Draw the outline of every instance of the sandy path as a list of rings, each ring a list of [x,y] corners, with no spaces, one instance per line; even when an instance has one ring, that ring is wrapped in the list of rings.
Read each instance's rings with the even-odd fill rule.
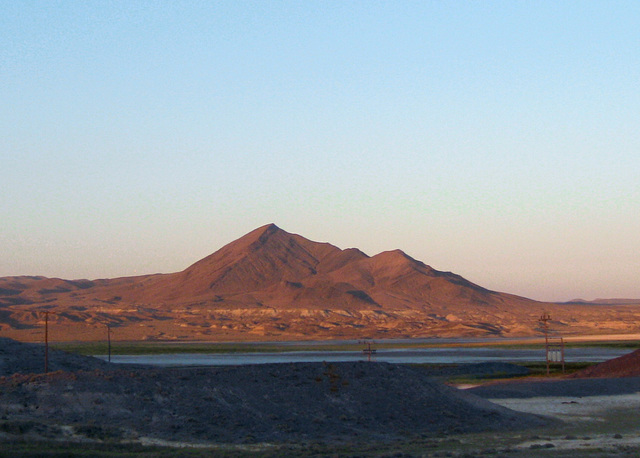
[[[567,396],[555,397],[537,397],[525,399],[489,399],[490,401],[516,411],[525,412],[554,417],[564,421],[604,421],[615,410],[640,409],[640,393],[633,394],[606,396],[574,397]]]
[[[614,456],[620,453],[628,452],[629,447],[640,448],[640,430],[637,426],[640,422],[640,392],[633,394],[579,397],[565,396],[501,399],[489,399],[490,401],[516,411],[549,416],[565,421],[566,428],[558,429],[558,435],[531,439],[517,444],[516,449],[535,449],[553,445],[553,450],[589,450],[600,449]]]

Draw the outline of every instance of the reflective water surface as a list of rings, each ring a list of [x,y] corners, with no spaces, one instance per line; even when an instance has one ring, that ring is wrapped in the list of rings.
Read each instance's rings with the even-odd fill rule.
[[[230,365],[303,362],[324,362],[357,361],[366,360],[368,356],[359,351],[294,351],[290,352],[258,353],[166,354],[144,355],[113,355],[110,360],[115,363],[130,363],[160,366],[185,366]],[[453,363],[504,362],[545,361],[544,349],[509,349],[494,347],[475,347],[473,348],[435,348],[413,349],[378,349],[372,359],[381,362],[406,363],[429,363],[442,364]],[[600,362],[629,353],[634,349],[588,347],[584,348],[565,348],[565,362]],[[98,356],[104,360],[108,357]]]

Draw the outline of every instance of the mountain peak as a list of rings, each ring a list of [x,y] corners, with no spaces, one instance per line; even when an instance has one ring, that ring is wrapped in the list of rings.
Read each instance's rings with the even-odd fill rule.
[[[269,223],[254,230],[256,232],[260,231],[267,232],[276,232],[282,230],[277,225],[273,223]]]
[[[292,235],[284,231],[274,224],[271,223],[255,229],[220,249],[218,253],[225,253],[226,256],[232,255],[232,253],[241,254],[255,250],[262,246],[275,235],[280,234],[287,236]]]
[[[248,293],[263,289],[283,281],[297,282],[318,273],[318,269],[332,264],[342,250],[329,244],[310,241],[301,236],[289,233],[270,223],[254,230],[194,264],[185,270],[185,278],[181,290],[188,282],[190,286],[186,289],[203,293],[228,294]]]
[[[255,229],[236,241],[247,240],[252,240],[257,241],[261,240],[263,241],[270,236],[278,232],[284,232],[277,226],[273,223],[271,223]]]

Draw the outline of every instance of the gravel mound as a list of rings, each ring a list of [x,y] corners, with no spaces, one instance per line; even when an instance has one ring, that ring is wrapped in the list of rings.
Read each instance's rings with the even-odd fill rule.
[[[609,360],[575,373],[569,376],[573,378],[604,377],[604,378],[619,377],[640,377],[640,349],[625,355]]]
[[[43,344],[23,343],[7,338],[0,337],[0,376],[6,376],[18,373],[24,374],[35,373],[43,373],[45,368],[45,348]],[[82,370],[107,369],[114,366],[106,362],[96,358],[73,354],[62,351],[49,348],[48,357],[48,367],[49,371],[75,371]]]
[[[57,430],[78,435],[115,439],[147,437],[173,441],[196,442],[283,442],[305,440],[382,440],[416,436],[434,436],[443,434],[518,429],[548,425],[552,420],[507,409],[464,391],[446,386],[416,368],[384,363],[350,362],[346,363],[301,363],[253,365],[226,367],[64,372],[36,375],[18,375],[0,378],[0,417],[6,422],[28,422],[53,436]]]

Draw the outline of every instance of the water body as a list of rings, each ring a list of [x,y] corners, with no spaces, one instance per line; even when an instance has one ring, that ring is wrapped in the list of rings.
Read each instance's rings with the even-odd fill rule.
[[[324,362],[360,361],[368,359],[361,351],[295,351],[291,352],[257,353],[173,354],[135,355],[113,355],[110,360],[115,363],[152,365],[165,367],[170,366],[211,366],[302,362]],[[406,363],[454,364],[488,362],[540,362],[545,360],[544,349],[504,349],[488,347],[480,348],[436,348],[414,349],[379,349],[371,359],[379,362]],[[621,356],[634,350],[628,349],[588,347],[584,348],[565,348],[565,362],[600,362]],[[106,355],[97,356],[106,360]]]

